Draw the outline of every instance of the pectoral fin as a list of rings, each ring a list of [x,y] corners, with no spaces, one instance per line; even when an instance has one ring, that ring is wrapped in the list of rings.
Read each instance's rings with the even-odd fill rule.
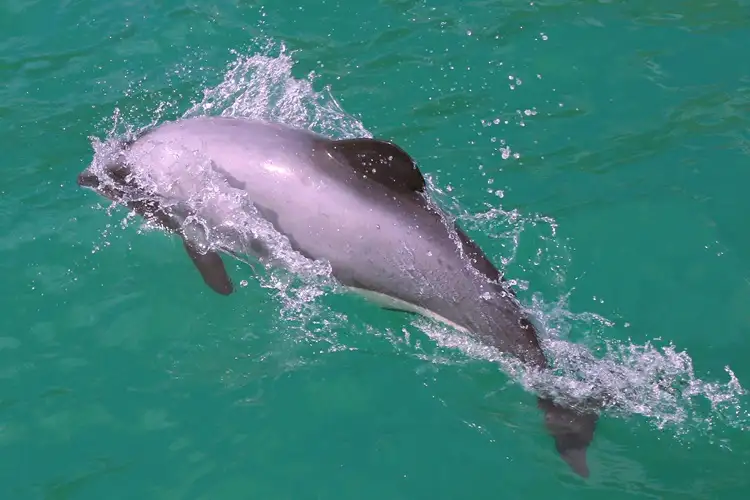
[[[195,249],[187,242],[183,240],[184,246],[188,254],[201,275],[205,283],[216,292],[223,295],[228,295],[232,293],[233,287],[231,280],[227,273],[223,262],[219,254],[213,251],[202,254]]]

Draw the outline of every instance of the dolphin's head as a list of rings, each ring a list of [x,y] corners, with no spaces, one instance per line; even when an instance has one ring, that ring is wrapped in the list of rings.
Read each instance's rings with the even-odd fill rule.
[[[78,185],[92,190],[101,196],[130,209],[144,217],[159,223],[167,229],[176,229],[177,225],[171,210],[161,206],[160,197],[143,183],[141,176],[137,175],[128,163],[126,157],[127,150],[132,142],[118,144],[120,150],[108,156],[106,160],[96,161],[78,175],[77,180]]]
[[[126,160],[126,153],[138,137],[127,139],[115,139],[104,142],[99,142],[95,148],[96,152],[93,163],[78,175],[77,184],[82,187],[91,189],[100,195],[112,201],[124,204],[131,192],[140,191],[133,176],[132,171]]]
[[[102,142],[97,140],[94,146],[95,152],[94,159],[91,164],[78,175],[77,184],[82,187],[91,189],[101,196],[125,206],[130,206],[133,200],[142,200],[146,198],[154,198],[152,189],[148,189],[144,186],[142,171],[139,175],[130,164],[129,156],[133,147],[152,131],[148,127],[124,137],[112,138]]]
[[[561,405],[545,398],[538,398],[538,405],[545,413],[545,424],[548,430],[555,440],[556,449],[562,458],[577,475],[586,478],[590,475],[586,455],[587,449],[593,438],[596,425],[598,418],[598,414],[590,409],[577,409]]]
[[[102,168],[97,168],[93,166],[88,167],[78,175],[77,182],[79,186],[91,189],[101,196],[116,202],[121,202],[127,196],[129,192],[137,189],[131,177],[129,168],[124,162],[118,161],[114,161],[107,164]]]

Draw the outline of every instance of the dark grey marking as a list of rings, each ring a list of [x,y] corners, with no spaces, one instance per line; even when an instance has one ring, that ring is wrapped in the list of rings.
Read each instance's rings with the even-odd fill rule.
[[[263,218],[271,224],[277,232],[286,236],[290,243],[291,248],[308,259],[314,261],[315,257],[305,250],[304,246],[299,244],[292,235],[284,233],[279,221],[278,213],[271,209],[260,205],[256,203],[253,204]]]

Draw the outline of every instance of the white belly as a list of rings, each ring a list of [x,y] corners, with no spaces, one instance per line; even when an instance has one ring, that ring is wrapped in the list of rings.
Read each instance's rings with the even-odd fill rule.
[[[447,319],[432,311],[416,305],[388,295],[373,291],[354,287],[347,286],[346,289],[362,296],[368,300],[383,307],[419,314],[425,317],[445,324],[465,333],[469,333],[467,329]]]

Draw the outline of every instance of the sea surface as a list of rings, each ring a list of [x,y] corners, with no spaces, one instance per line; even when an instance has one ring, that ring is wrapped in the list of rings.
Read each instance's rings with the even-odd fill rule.
[[[750,490],[750,194],[750,1],[390,0],[253,1],[113,0],[1,0],[0,5],[0,255],[0,499],[602,499],[746,499]],[[432,194],[505,273],[534,319],[556,372],[543,380],[511,367],[496,353],[449,328],[422,318],[389,310],[279,270],[227,258],[237,292],[225,298],[207,289],[176,238],[152,229],[139,218],[76,184],[77,174],[92,162],[107,140],[179,117],[220,114],[268,119],[338,137],[376,137],[396,142],[417,160]],[[558,456],[535,404],[535,389],[578,395],[605,390],[614,403],[604,410],[589,452],[590,478],[576,477]]]

